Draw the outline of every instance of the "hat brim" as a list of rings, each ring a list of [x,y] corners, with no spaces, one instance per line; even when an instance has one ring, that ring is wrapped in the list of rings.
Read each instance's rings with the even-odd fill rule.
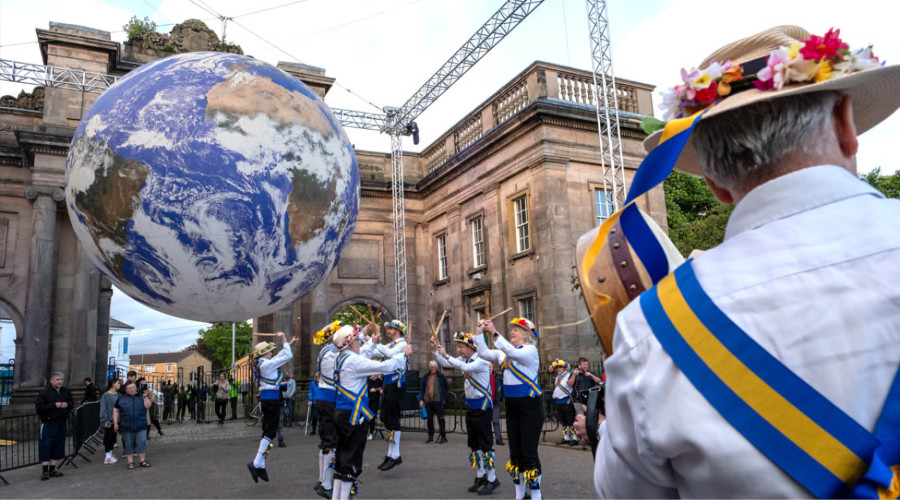
[[[894,113],[900,105],[900,65],[895,65],[871,69],[813,84],[797,84],[774,91],[747,90],[728,97],[707,111],[700,119],[704,120],[730,111],[736,115],[739,108],[762,101],[814,92],[829,91],[839,91],[850,96],[857,135],[864,133]],[[693,145],[693,138],[689,138],[674,167],[676,170],[696,176],[703,176]],[[644,142],[644,149],[649,153],[658,146],[662,134],[662,129],[650,135]]]

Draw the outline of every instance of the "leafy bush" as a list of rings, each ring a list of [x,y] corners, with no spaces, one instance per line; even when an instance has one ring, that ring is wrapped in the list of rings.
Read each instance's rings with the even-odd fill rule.
[[[123,26],[123,30],[127,33],[129,43],[135,40],[142,38],[144,34],[154,32],[157,26],[155,22],[150,20],[146,15],[143,20],[138,19],[137,16],[133,16],[126,25]]]

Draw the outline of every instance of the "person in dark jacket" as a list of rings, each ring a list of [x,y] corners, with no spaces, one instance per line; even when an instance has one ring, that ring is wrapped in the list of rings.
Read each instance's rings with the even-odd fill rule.
[[[86,377],[83,382],[85,386],[85,389],[81,403],[82,404],[89,402],[98,401],[99,397],[98,391],[95,384],[92,383],[92,379],[90,377]]]
[[[146,450],[147,422],[147,411],[151,405],[151,401],[146,391],[139,392],[134,382],[126,382],[126,395],[120,397],[115,405],[113,418],[114,424],[114,429],[122,435],[125,449],[125,456],[128,463],[128,469],[134,469],[133,455],[137,452],[141,467],[150,467],[150,463],[145,460]]]
[[[64,377],[61,372],[56,372],[51,375],[49,386],[38,394],[35,406],[41,421],[39,448],[39,456],[42,466],[41,480],[47,480],[52,477],[62,477],[62,473],[56,469],[56,463],[65,457],[65,445],[68,414],[74,407],[74,402],[71,393],[67,388],[63,387]]]
[[[420,407],[425,406],[428,414],[427,425],[428,436],[426,443],[434,442],[434,417],[437,417],[439,422],[439,435],[438,444],[442,444],[447,442],[445,428],[444,408],[446,392],[448,391],[448,383],[444,374],[438,370],[437,362],[432,360],[429,364],[429,370],[421,380],[419,403]]]
[[[373,418],[369,420],[369,429],[367,439],[372,440],[374,436],[376,421],[375,415],[376,416],[380,407],[381,398],[381,394],[383,391],[383,382],[380,376],[372,375],[367,382],[367,390],[369,398],[369,408],[373,415]]]
[[[503,376],[501,372],[493,369],[494,367],[492,363],[491,385],[493,404],[493,412],[492,419],[495,437],[495,445],[505,445],[502,438],[500,418],[501,416],[501,406],[503,399]]]

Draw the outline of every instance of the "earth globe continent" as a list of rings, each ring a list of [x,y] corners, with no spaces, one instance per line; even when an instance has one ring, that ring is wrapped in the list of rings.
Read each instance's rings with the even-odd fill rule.
[[[246,56],[209,52],[174,55],[142,66],[113,85],[89,108],[74,136],[66,166],[66,202],[71,221],[86,255],[123,293],[156,310],[182,318],[211,322],[240,321],[282,309],[310,292],[335,267],[355,228],[360,196],[359,170],[350,140],[326,104],[302,82],[271,65]]]

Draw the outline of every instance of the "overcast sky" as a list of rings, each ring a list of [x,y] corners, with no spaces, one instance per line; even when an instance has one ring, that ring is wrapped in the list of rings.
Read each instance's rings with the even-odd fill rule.
[[[382,106],[400,106],[504,3],[499,0],[308,0],[250,15],[245,14],[290,3],[292,0],[206,0],[205,4],[223,16],[235,18],[225,27],[228,40],[241,45],[245,53],[275,65],[278,61],[300,62],[324,68],[327,75],[338,79],[325,101],[333,107],[375,112]],[[900,37],[896,37],[896,20],[884,10],[886,3],[877,0],[793,2],[767,0],[721,3],[696,0],[609,0],[608,5],[615,76],[667,88],[678,83],[680,68],[694,66],[719,46],[778,24],[797,24],[820,36],[835,26],[852,49],[873,44],[875,54],[890,64],[900,62]],[[536,59],[591,70],[586,4],[580,0],[547,0],[418,119],[422,140],[418,147],[406,138],[403,149],[419,152]],[[0,58],[35,63],[41,63],[34,28],[47,28],[50,21],[81,25],[109,31],[115,41],[124,41],[122,27],[132,15],[147,16],[161,26],[157,31],[168,32],[173,24],[192,17],[202,19],[221,36],[222,25],[213,15],[187,0],[74,1],[0,0]],[[135,327],[132,353],[175,350],[194,341],[197,330],[205,325],[151,312],[116,290],[111,315]],[[900,116],[896,115],[861,137],[858,161],[861,172],[879,166],[888,173],[897,169],[891,144],[900,134]],[[377,133],[348,129],[348,134],[358,149],[390,151],[390,139]],[[24,86],[0,82],[0,94],[17,94]],[[653,103],[661,102],[656,92]],[[365,98],[355,97],[346,88]]]

